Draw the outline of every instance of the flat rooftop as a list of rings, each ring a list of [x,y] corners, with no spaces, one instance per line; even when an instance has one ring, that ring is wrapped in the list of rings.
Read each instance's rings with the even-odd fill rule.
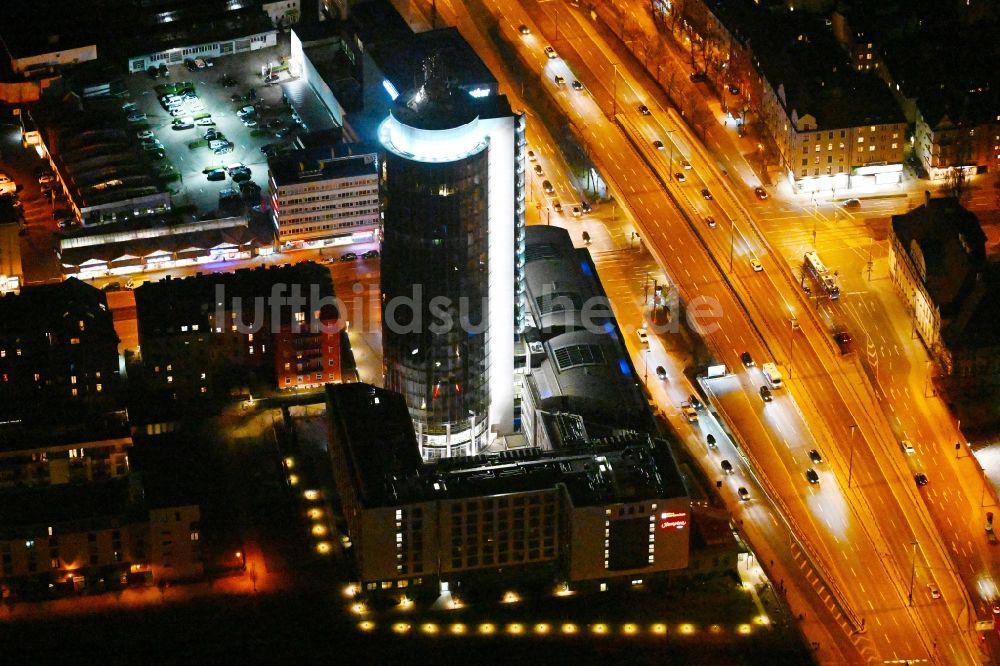
[[[365,175],[378,176],[377,151],[366,148],[367,153],[342,155],[343,151],[332,147],[290,151],[268,160],[268,167],[272,177],[278,186],[315,181],[356,177]]]
[[[419,453],[411,421],[402,396],[365,384],[327,385],[327,411],[333,430],[332,447],[341,447],[355,488],[364,504],[369,507],[396,506],[407,503],[536,491],[565,485],[576,506],[602,505],[646,499],[685,496],[686,491],[667,443],[641,434],[595,441],[575,451],[544,452],[534,448],[468,457],[443,459],[433,464],[423,464]]]

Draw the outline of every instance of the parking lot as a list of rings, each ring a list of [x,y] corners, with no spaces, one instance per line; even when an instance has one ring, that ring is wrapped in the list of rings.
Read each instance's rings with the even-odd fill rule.
[[[172,164],[180,176],[175,182],[174,206],[192,206],[200,216],[220,209],[220,193],[227,190],[241,191],[231,175],[242,181],[248,180],[246,171],[238,170],[233,174],[216,171],[209,180],[208,171],[239,163],[249,168],[249,180],[267,192],[267,158],[260,149],[265,145],[281,146],[291,142],[298,128],[291,109],[283,103],[280,81],[287,80],[287,72],[279,73],[277,82],[265,83],[261,75],[261,64],[280,61],[286,50],[281,46],[246,54],[219,58],[202,68],[181,64],[168,67],[166,77],[153,78],[145,73],[131,75],[125,80],[129,93],[122,103],[136,105],[126,107],[126,115],[139,114],[130,126],[154,151],[161,146],[165,163]],[[215,154],[205,137],[209,129],[222,136],[212,140],[231,143],[231,151]],[[244,190],[251,205],[259,203],[253,192]],[[236,111],[250,107],[243,115],[247,123]],[[177,96],[163,101],[164,94]],[[171,116],[171,108],[179,109]]]

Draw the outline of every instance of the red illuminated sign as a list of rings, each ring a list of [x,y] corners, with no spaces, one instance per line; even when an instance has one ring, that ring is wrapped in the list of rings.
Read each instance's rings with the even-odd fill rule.
[[[665,512],[661,514],[660,529],[664,530],[672,528],[680,529],[684,529],[688,523],[687,514],[682,512]]]

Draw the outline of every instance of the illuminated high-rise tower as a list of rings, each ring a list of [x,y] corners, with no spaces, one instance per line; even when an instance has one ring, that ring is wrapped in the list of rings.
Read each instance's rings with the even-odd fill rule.
[[[476,96],[450,85],[436,56],[424,61],[424,80],[419,87],[399,97],[378,132],[387,154],[383,172],[385,213],[382,253],[383,341],[386,387],[405,396],[425,458],[476,454],[497,435],[513,430],[513,353],[518,285],[515,270],[519,242],[523,247],[524,203],[523,169],[524,117],[513,113],[505,96],[487,94]]]

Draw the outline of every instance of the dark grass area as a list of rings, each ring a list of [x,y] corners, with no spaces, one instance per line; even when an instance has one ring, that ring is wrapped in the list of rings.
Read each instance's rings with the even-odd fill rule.
[[[462,663],[466,664],[507,662],[536,663],[555,659],[580,663],[609,663],[626,656],[630,664],[810,664],[808,652],[771,634],[728,642],[705,637],[642,638],[573,636],[569,637],[504,636],[484,637],[425,636],[417,634],[403,636],[387,633],[362,634],[338,614],[337,604],[323,593],[306,591],[267,597],[207,599],[145,610],[36,623],[26,622],[0,625],[4,663],[52,663],[59,662],[152,663],[291,663],[322,658],[334,659],[336,663]]]

